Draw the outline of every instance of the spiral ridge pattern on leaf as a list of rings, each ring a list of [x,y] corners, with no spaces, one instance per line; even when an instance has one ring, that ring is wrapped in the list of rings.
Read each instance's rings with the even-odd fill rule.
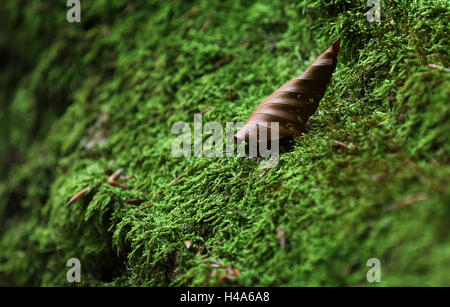
[[[270,123],[279,122],[278,138],[295,137],[299,135],[304,129],[309,117],[315,113],[330,81],[332,75],[337,65],[337,57],[340,51],[340,39],[317,58],[311,66],[307,68],[305,72],[299,76],[289,81],[282,86],[265,99],[253,112],[243,127],[234,135],[237,142],[245,141],[248,142],[250,133],[255,133],[254,135],[259,136],[258,129],[262,126],[267,127],[267,140],[262,140],[258,138],[258,142],[267,141],[274,139],[271,132]]]

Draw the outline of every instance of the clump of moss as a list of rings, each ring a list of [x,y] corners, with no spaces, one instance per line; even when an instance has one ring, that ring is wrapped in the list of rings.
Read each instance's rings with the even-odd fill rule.
[[[430,67],[429,63],[449,68],[448,39],[449,8],[439,1],[382,1],[382,20],[374,24],[367,22],[365,1],[243,1],[224,3],[218,1],[124,4],[120,1],[101,0],[82,4],[82,24],[66,24],[64,7],[45,1],[45,16],[38,1],[7,1],[4,10],[8,32],[0,36],[0,53],[10,55],[1,79],[2,114],[8,114],[0,140],[6,157],[16,147],[22,158],[1,166],[5,174],[0,184],[1,253],[0,272],[18,285],[66,285],[66,261],[74,256],[82,262],[82,285],[296,285],[366,285],[367,259],[376,257],[382,262],[382,285],[450,285],[448,270],[450,258],[448,229],[450,192],[449,141],[449,76],[447,71]],[[256,160],[237,158],[175,158],[170,155],[172,124],[179,121],[191,122],[195,113],[208,108],[203,121],[243,121],[261,100],[291,77],[298,75],[338,36],[344,40],[339,64],[317,114],[311,118],[308,131],[295,141],[292,150],[282,154],[279,166],[260,178],[262,170]],[[107,177],[118,168],[125,168],[127,190],[107,184]],[[79,201],[66,208],[66,200],[89,184],[93,188]],[[154,206],[140,211],[126,200],[138,198]],[[230,279],[226,270],[209,265],[216,262],[240,270]],[[27,29],[34,29],[43,35],[35,40]],[[24,56],[27,66],[17,67],[14,63]],[[192,240],[193,246],[187,250],[183,242]],[[337,146],[335,140],[348,144],[349,148]],[[187,170],[178,181],[170,182]]]

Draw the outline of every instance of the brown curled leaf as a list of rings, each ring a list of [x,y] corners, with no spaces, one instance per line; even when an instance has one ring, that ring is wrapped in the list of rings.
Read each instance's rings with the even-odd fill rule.
[[[249,135],[255,135],[258,142],[263,142],[297,136],[304,130],[309,117],[313,115],[317,109],[320,101],[323,97],[332,75],[337,65],[337,58],[340,51],[340,39],[320,55],[310,67],[302,74],[286,83],[268,97],[256,108],[242,128],[234,136],[237,145],[243,141],[249,142]],[[273,135],[270,123],[279,122],[278,135],[278,139]],[[267,135],[266,139],[260,139],[258,127],[267,127]]]
[[[76,194],[66,203],[66,207],[70,205],[75,202],[81,198],[89,191],[91,187],[89,186],[88,186]]]

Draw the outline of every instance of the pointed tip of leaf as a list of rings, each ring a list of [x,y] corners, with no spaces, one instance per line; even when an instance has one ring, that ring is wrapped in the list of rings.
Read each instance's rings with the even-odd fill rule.
[[[333,51],[335,52],[336,56],[337,57],[339,53],[341,48],[340,43],[341,45],[341,38],[340,38],[334,43],[333,44]]]

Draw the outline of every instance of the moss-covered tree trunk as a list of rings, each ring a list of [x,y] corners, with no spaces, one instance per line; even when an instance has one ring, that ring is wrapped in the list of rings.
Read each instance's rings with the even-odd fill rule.
[[[366,1],[335,0],[259,1],[81,1],[81,23],[67,23],[65,1],[1,1],[0,8],[0,257],[0,282],[22,285],[68,285],[66,260],[78,257],[82,265],[82,285],[367,285],[367,259],[374,258],[381,260],[381,285],[450,285],[450,164],[449,47],[448,36],[450,14],[447,0],[381,1],[381,22],[368,22]],[[294,141],[291,149],[283,152],[279,165],[260,177],[263,171],[258,160],[239,158],[178,158],[171,156],[172,125],[177,122],[192,122],[194,114],[206,109],[203,120],[221,123],[243,121],[268,94],[306,69],[318,55],[340,36],[343,44],[336,72],[316,114],[310,120],[307,131]],[[123,168],[121,181],[128,189],[108,184],[108,177],[119,168]],[[86,186],[92,187],[81,199],[66,208],[67,201]],[[129,199],[143,200],[139,205]]]

